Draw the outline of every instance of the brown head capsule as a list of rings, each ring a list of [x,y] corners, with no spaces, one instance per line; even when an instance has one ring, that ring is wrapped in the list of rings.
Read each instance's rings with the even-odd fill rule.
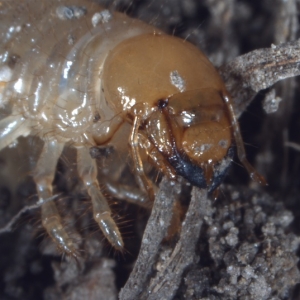
[[[210,192],[219,185],[226,172],[232,156],[231,150],[233,137],[236,137],[239,155],[241,160],[252,174],[257,174],[245,159],[243,144],[228,93],[218,73],[203,53],[188,42],[175,37],[162,34],[151,33],[131,38],[122,42],[111,51],[104,64],[103,85],[107,101],[112,108],[129,122],[133,119],[134,123],[131,139],[131,146],[135,159],[136,168],[141,169],[142,167],[139,161],[137,140],[139,135],[141,140],[148,140],[149,154],[159,169],[172,178],[177,175],[181,175],[193,184],[202,188],[208,188]],[[142,179],[148,190],[147,179]]]

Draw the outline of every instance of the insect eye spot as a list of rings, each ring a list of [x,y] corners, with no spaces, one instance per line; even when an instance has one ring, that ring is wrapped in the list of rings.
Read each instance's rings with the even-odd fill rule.
[[[168,99],[161,99],[159,100],[158,100],[157,104],[158,108],[162,109],[166,107],[167,107],[168,103]]]
[[[219,146],[226,149],[226,147],[227,149],[229,144],[228,140],[220,140],[218,144],[219,144]]]

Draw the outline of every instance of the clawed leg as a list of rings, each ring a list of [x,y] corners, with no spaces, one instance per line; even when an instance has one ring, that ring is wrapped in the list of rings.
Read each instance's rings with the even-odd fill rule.
[[[130,142],[132,157],[134,165],[135,174],[137,181],[137,182],[141,189],[147,192],[149,196],[150,199],[154,200],[154,192],[152,184],[145,174],[144,172],[143,165],[139,152],[139,140],[138,131],[140,126],[140,122],[141,122],[139,117],[135,117],[132,130],[130,137]]]
[[[140,134],[138,136],[139,140],[139,144],[146,150],[147,154],[152,160],[156,168],[170,179],[175,179],[176,177],[176,173],[172,166],[171,166],[161,154],[154,146],[150,144],[148,140],[144,135]]]
[[[125,200],[130,203],[136,204],[145,208],[150,209],[152,208],[153,202],[149,198],[147,194],[146,194],[138,188],[123,184],[117,183],[113,181],[108,180],[104,180],[106,181],[102,182],[105,186],[108,193],[112,195],[114,198]]]
[[[246,157],[246,153],[245,151],[244,144],[237,119],[235,115],[232,103],[230,97],[226,95],[223,95],[224,100],[227,105],[229,114],[230,115],[231,123],[233,127],[233,132],[237,148],[237,151],[238,157],[240,161],[244,166],[248,172],[250,176],[254,181],[259,183],[263,185],[267,185],[265,178],[256,171],[253,167],[248,161]]]
[[[39,198],[39,201],[43,202],[52,196],[52,185],[56,169],[57,161],[58,161],[64,147],[64,144],[59,143],[56,141],[46,141],[43,148],[42,152],[37,163],[34,176],[34,180],[36,184]],[[76,248],[73,242],[69,237],[62,225],[61,218],[54,202],[49,200],[42,205],[42,222],[43,226],[49,235],[56,244],[62,252],[76,257]]]
[[[101,193],[97,179],[97,168],[96,161],[91,158],[89,151],[86,147],[82,147],[84,148],[77,149],[77,156],[78,166],[77,166],[79,175],[83,181],[88,193],[91,198],[93,209],[93,215],[95,220],[99,226],[105,236],[114,248],[118,250],[122,250],[124,245],[121,235],[117,226],[111,216],[111,211],[108,204],[106,199]]]
[[[19,115],[12,115],[5,118],[0,121],[0,150],[1,150],[8,146],[13,142],[19,137],[22,136],[27,136],[30,132],[29,126],[27,126],[26,119]]]

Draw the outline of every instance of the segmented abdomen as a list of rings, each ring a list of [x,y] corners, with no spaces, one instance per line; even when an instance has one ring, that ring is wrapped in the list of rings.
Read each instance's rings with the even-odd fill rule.
[[[0,105],[10,109],[12,113],[10,122],[17,122],[19,126],[24,126],[23,135],[31,134],[37,134],[42,138],[53,138],[63,142],[72,141],[72,145],[94,144],[93,136],[101,132],[95,124],[95,119],[108,120],[114,116],[113,108],[109,107],[104,99],[101,89],[102,66],[109,51],[124,39],[147,32],[152,32],[153,28],[137,20],[133,20],[122,14],[105,10],[94,3],[82,0],[78,1],[47,1],[39,2],[35,1],[17,2],[7,0],[2,2],[1,13],[0,77],[1,85]],[[2,148],[8,145],[0,145]]]

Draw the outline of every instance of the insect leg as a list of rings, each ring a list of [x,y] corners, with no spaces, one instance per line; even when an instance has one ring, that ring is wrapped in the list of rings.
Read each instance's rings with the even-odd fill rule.
[[[124,245],[121,235],[117,226],[111,216],[111,211],[107,202],[106,198],[101,193],[97,179],[97,168],[96,161],[91,158],[89,151],[85,146],[81,148],[77,149],[77,158],[78,164],[77,166],[79,175],[83,181],[89,195],[91,197],[93,209],[93,215],[95,220],[99,226],[105,236],[112,245],[114,247],[119,250],[122,250]]]
[[[237,148],[237,151],[238,157],[240,161],[244,166],[248,172],[250,176],[254,181],[259,183],[263,185],[267,185],[265,178],[255,170],[253,166],[249,163],[246,157],[246,152],[244,147],[244,143],[241,134],[240,129],[233,107],[232,102],[229,96],[227,95],[223,95],[224,100],[227,106],[230,117],[231,123],[233,128],[233,132]]]
[[[13,142],[19,137],[22,136],[27,136],[30,132],[29,126],[27,126],[25,118],[24,118],[19,115],[12,115],[5,118],[0,121],[0,150],[11,144]]]
[[[135,174],[138,184],[142,190],[146,191],[148,193],[149,197],[149,198],[154,200],[154,192],[152,184],[145,174],[144,171],[143,165],[139,152],[139,140],[138,131],[140,126],[141,120],[139,117],[135,117],[129,142],[131,150],[134,166]]]
[[[113,196],[114,197],[120,199],[125,200],[128,202],[150,209],[152,206],[153,202],[149,200],[149,199],[148,195],[144,193],[141,189],[127,185],[117,183],[111,180],[105,180],[104,182],[107,192]]]
[[[142,147],[146,149],[147,154],[152,160],[158,170],[164,174],[170,179],[175,179],[176,175],[175,171],[172,167],[161,154],[158,150],[157,148],[152,145],[151,144],[143,134],[139,134],[139,142],[141,146]]]
[[[34,180],[36,184],[38,194],[40,201],[44,201],[53,196],[52,184],[54,177],[57,163],[64,147],[64,144],[58,142],[53,140],[54,141],[45,141],[45,143],[41,154],[38,160],[34,176]],[[69,237],[62,225],[61,218],[54,202],[52,201],[48,201],[43,204],[41,209],[42,211],[42,222],[43,226],[49,235],[56,244],[60,250],[69,255],[76,256],[76,248],[73,242]]]

